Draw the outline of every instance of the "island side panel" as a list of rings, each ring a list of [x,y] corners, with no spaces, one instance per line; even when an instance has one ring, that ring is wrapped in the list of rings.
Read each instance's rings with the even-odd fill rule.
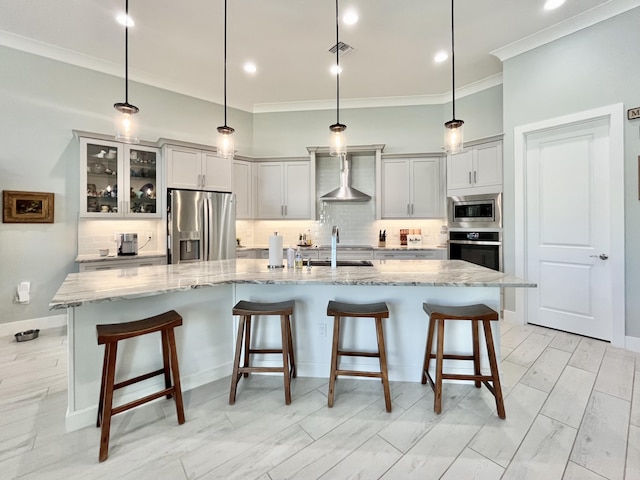
[[[273,301],[292,299],[296,301],[292,323],[298,376],[329,377],[333,324],[333,317],[326,317],[327,301],[334,300],[358,303],[385,301],[390,309],[390,318],[383,320],[390,380],[420,382],[426,341],[428,318],[422,308],[423,302],[457,305],[483,303],[496,310],[500,311],[500,287],[440,287],[406,286],[285,285],[265,285],[237,284],[236,289],[236,300]],[[366,318],[353,318],[344,323],[341,330],[344,349],[375,350],[376,342],[374,321]],[[471,328],[469,322],[446,322],[445,348],[448,353],[469,353],[471,349]],[[259,320],[254,338],[264,344],[277,346],[280,342],[279,323],[265,317]],[[380,367],[376,358],[345,358],[341,361],[344,368],[357,367],[364,370]],[[473,374],[472,362],[445,361],[445,368],[448,372]],[[278,365],[278,358],[256,355],[254,359],[255,365]],[[492,329],[498,357],[500,360],[500,341],[498,323],[494,322]],[[483,369],[488,368],[484,337],[481,332],[481,358]]]
[[[69,314],[69,396],[66,425],[68,431],[75,430],[95,423],[96,419],[104,346],[97,346],[96,325],[137,320],[175,309],[183,318],[183,325],[175,330],[182,386],[184,391],[229,375],[232,367],[233,347],[233,285],[221,285],[213,287],[112,302],[93,303],[71,308]],[[119,343],[117,365],[116,382],[161,368],[162,361],[160,333],[130,339]],[[164,388],[163,377],[159,376],[118,391],[114,397],[114,406]]]

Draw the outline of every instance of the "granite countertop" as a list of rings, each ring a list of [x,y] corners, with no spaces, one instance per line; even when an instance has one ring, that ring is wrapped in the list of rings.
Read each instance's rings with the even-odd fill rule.
[[[101,262],[134,260],[139,259],[160,258],[164,258],[167,254],[163,252],[156,252],[150,251],[148,252],[140,252],[136,255],[127,255],[119,256],[112,252],[107,256],[101,256],[98,254],[92,254],[78,255],[75,260],[76,263]]]
[[[59,309],[91,303],[137,298],[226,284],[270,284],[291,285],[308,284],[339,285],[437,286],[472,287],[536,287],[534,283],[483,267],[459,260],[375,260],[372,267],[339,267],[335,269],[314,266],[310,269],[269,269],[264,259],[233,259],[218,261],[84,272],[68,274],[66,278],[49,305],[50,309]]]
[[[387,251],[426,250],[436,250],[447,249],[448,245],[427,245],[413,246],[389,245],[382,247],[375,245],[339,245],[337,247],[338,251],[351,249],[362,250],[383,250]],[[236,247],[240,250],[268,250],[269,246],[242,246]],[[301,250],[317,249],[330,249],[330,245],[314,245],[310,246],[300,246]],[[298,247],[297,245],[293,245],[294,249]],[[283,246],[284,249],[288,248],[287,246]]]

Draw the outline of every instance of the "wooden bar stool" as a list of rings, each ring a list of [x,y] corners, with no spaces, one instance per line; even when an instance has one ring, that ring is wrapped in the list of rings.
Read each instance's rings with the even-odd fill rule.
[[[185,420],[175,339],[174,328],[182,325],[182,317],[173,310],[156,316],[136,321],[114,324],[96,325],[98,345],[105,344],[104,358],[96,427],[101,427],[101,434],[99,459],[100,463],[108,458],[108,454],[110,429],[112,416],[141,405],[164,396],[168,398],[174,396],[179,424],[183,424]],[[161,332],[163,359],[163,368],[114,384],[116,366],[117,346],[119,341],[143,335],[149,334],[154,332]],[[164,375],[165,389],[119,406],[113,408],[113,394],[116,390],[159,375]],[[173,374],[173,386],[171,380]]]
[[[389,317],[389,313],[386,303],[355,304],[332,301],[328,301],[327,316],[334,316],[333,342],[328,400],[328,406],[332,407],[334,402],[335,384],[338,375],[381,378],[385,397],[385,404],[387,412],[391,412],[392,408],[390,394],[382,320]],[[340,349],[340,321],[342,317],[370,317],[375,319],[378,352],[349,351]],[[374,357],[379,358],[380,366],[380,371],[374,372],[370,371],[344,370],[338,368],[339,356]]]
[[[229,404],[234,405],[236,397],[237,385],[242,376],[246,377],[253,372],[283,372],[284,382],[285,402],[288,406],[291,402],[290,385],[290,379],[296,377],[296,371],[294,351],[291,330],[290,318],[293,313],[294,300],[271,303],[240,301],[233,307],[233,315],[240,316],[239,322],[229,400]],[[282,340],[281,349],[251,348],[251,336],[252,316],[262,316],[264,315],[279,315],[281,320],[281,336]],[[281,354],[283,361],[282,367],[250,367],[250,356],[254,354]],[[240,366],[241,355],[243,358],[243,365]]]
[[[491,328],[491,322],[499,319],[498,313],[494,310],[483,304],[460,306],[445,306],[423,303],[423,310],[430,316],[423,368],[422,385],[428,381],[435,393],[434,404],[434,412],[441,414],[442,392],[442,379],[461,380],[474,380],[477,388],[483,383],[495,397],[498,416],[502,419],[506,418],[497,362]],[[470,321],[472,329],[473,355],[444,354],[444,320]],[[443,373],[443,359],[462,360],[472,360],[474,364],[474,375]],[[490,367],[490,375],[482,375],[480,369],[479,338],[478,325],[480,321],[483,325]],[[436,358],[436,378],[435,383],[429,373],[429,363],[432,358]],[[438,336],[436,354],[432,353],[433,340],[436,323],[438,327]],[[491,381],[492,385],[487,382]]]

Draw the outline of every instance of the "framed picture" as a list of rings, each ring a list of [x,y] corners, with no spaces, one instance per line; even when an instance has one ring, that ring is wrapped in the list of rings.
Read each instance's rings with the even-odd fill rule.
[[[54,193],[15,191],[9,191],[5,190],[3,193],[3,223],[54,223]]]

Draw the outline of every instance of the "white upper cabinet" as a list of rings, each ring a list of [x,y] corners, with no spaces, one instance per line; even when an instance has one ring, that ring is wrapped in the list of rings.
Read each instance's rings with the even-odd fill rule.
[[[441,184],[442,184],[440,165],[441,161],[440,157],[434,157],[418,158],[383,158],[381,163],[382,169],[381,218],[440,218],[444,216]]]
[[[447,196],[456,196],[470,194],[497,193],[502,191],[502,167],[503,163],[502,148],[502,140],[475,145],[467,148],[461,153],[447,156]]]
[[[172,145],[165,145],[165,155],[167,162],[167,188],[180,188],[232,192],[232,160],[218,157],[215,152],[201,149]]]
[[[257,172],[257,196],[256,200],[257,218],[264,219],[311,219],[310,170],[309,161],[285,161],[283,162],[261,162],[256,164]]]
[[[253,219],[253,167],[251,162],[240,160],[233,160],[233,191],[236,195],[236,219]]]
[[[161,214],[161,198],[162,192],[160,156],[157,148],[140,145],[130,145],[108,140],[80,137],[80,216],[84,218],[159,218]]]

